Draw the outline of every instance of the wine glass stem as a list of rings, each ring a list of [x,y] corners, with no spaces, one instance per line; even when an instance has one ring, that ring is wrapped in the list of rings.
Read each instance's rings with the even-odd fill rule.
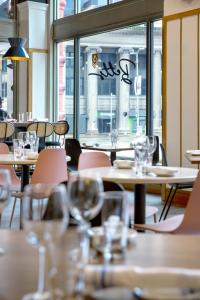
[[[38,253],[39,251],[39,264],[38,268],[39,272],[38,277],[38,291],[39,293],[43,293],[45,288],[45,264],[46,252],[46,248],[43,246],[39,246]]]

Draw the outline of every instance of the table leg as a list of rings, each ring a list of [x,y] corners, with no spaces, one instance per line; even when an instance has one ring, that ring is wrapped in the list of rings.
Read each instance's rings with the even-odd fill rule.
[[[111,163],[113,166],[113,163],[116,159],[116,152],[111,152],[110,155]]]
[[[22,165],[22,171],[21,186],[21,191],[23,191],[25,186],[28,184],[29,184],[29,166],[27,165]]]
[[[146,193],[146,188],[145,184],[135,184],[135,197],[134,208],[135,212],[134,217],[134,223],[137,224],[144,224],[145,222],[145,213],[146,201],[145,197]]]

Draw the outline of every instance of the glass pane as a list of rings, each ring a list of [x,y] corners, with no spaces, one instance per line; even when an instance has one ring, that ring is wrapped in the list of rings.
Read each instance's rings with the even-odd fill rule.
[[[57,75],[58,83],[58,91],[57,114],[57,120],[61,120],[65,119],[68,121],[70,128],[68,134],[73,134],[73,122],[74,114],[73,116],[74,99],[74,95],[73,97],[74,91],[74,44],[73,40],[65,42],[58,43],[58,77]]]
[[[13,65],[10,60],[3,60],[2,58],[3,54],[7,51],[10,46],[8,43],[0,43],[0,121],[1,121],[7,118],[13,118]]]
[[[57,0],[57,18],[61,18],[67,16],[73,15],[74,13],[75,8],[74,5],[75,1],[73,0]]]
[[[97,8],[101,6],[107,5],[107,0],[78,0],[78,12],[81,12]]]
[[[92,144],[111,145],[110,134],[113,129],[117,129],[119,133],[118,145],[129,145],[135,133],[139,130],[145,132],[146,130],[146,24],[139,25],[82,38],[80,40],[81,61],[80,72],[81,91],[80,100],[80,141]]]
[[[0,18],[14,18],[14,2],[16,1],[12,0],[1,0],[0,3]]]
[[[153,127],[154,135],[158,135],[159,136],[159,140],[162,141],[162,21],[160,20],[153,23]]]

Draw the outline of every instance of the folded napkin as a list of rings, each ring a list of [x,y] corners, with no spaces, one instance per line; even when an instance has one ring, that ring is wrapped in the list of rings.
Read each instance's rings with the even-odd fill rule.
[[[177,168],[162,166],[147,166],[146,168],[146,172],[149,173],[153,173],[157,175],[158,176],[172,176],[179,171],[178,170]]]
[[[129,169],[133,167],[134,162],[130,160],[115,160],[113,164],[114,166],[115,167],[121,169]]]
[[[116,286],[121,287],[132,288],[136,287],[151,288],[172,288],[176,287],[181,288],[200,288],[200,269],[187,269],[183,268],[161,267],[156,267],[146,268],[134,266],[125,265],[121,266],[113,265],[88,265],[85,269],[85,275],[86,285],[90,288],[92,286],[98,288]]]
[[[187,150],[186,153],[187,154],[194,156],[200,156],[200,150]]]

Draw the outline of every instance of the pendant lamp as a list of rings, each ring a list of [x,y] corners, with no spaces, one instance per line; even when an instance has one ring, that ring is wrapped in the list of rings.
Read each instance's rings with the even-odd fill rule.
[[[16,60],[16,61],[25,60],[29,60],[29,56],[24,47],[26,40],[25,38],[21,38],[17,37],[18,38],[8,38],[8,40],[11,46],[3,56],[3,59]]]

